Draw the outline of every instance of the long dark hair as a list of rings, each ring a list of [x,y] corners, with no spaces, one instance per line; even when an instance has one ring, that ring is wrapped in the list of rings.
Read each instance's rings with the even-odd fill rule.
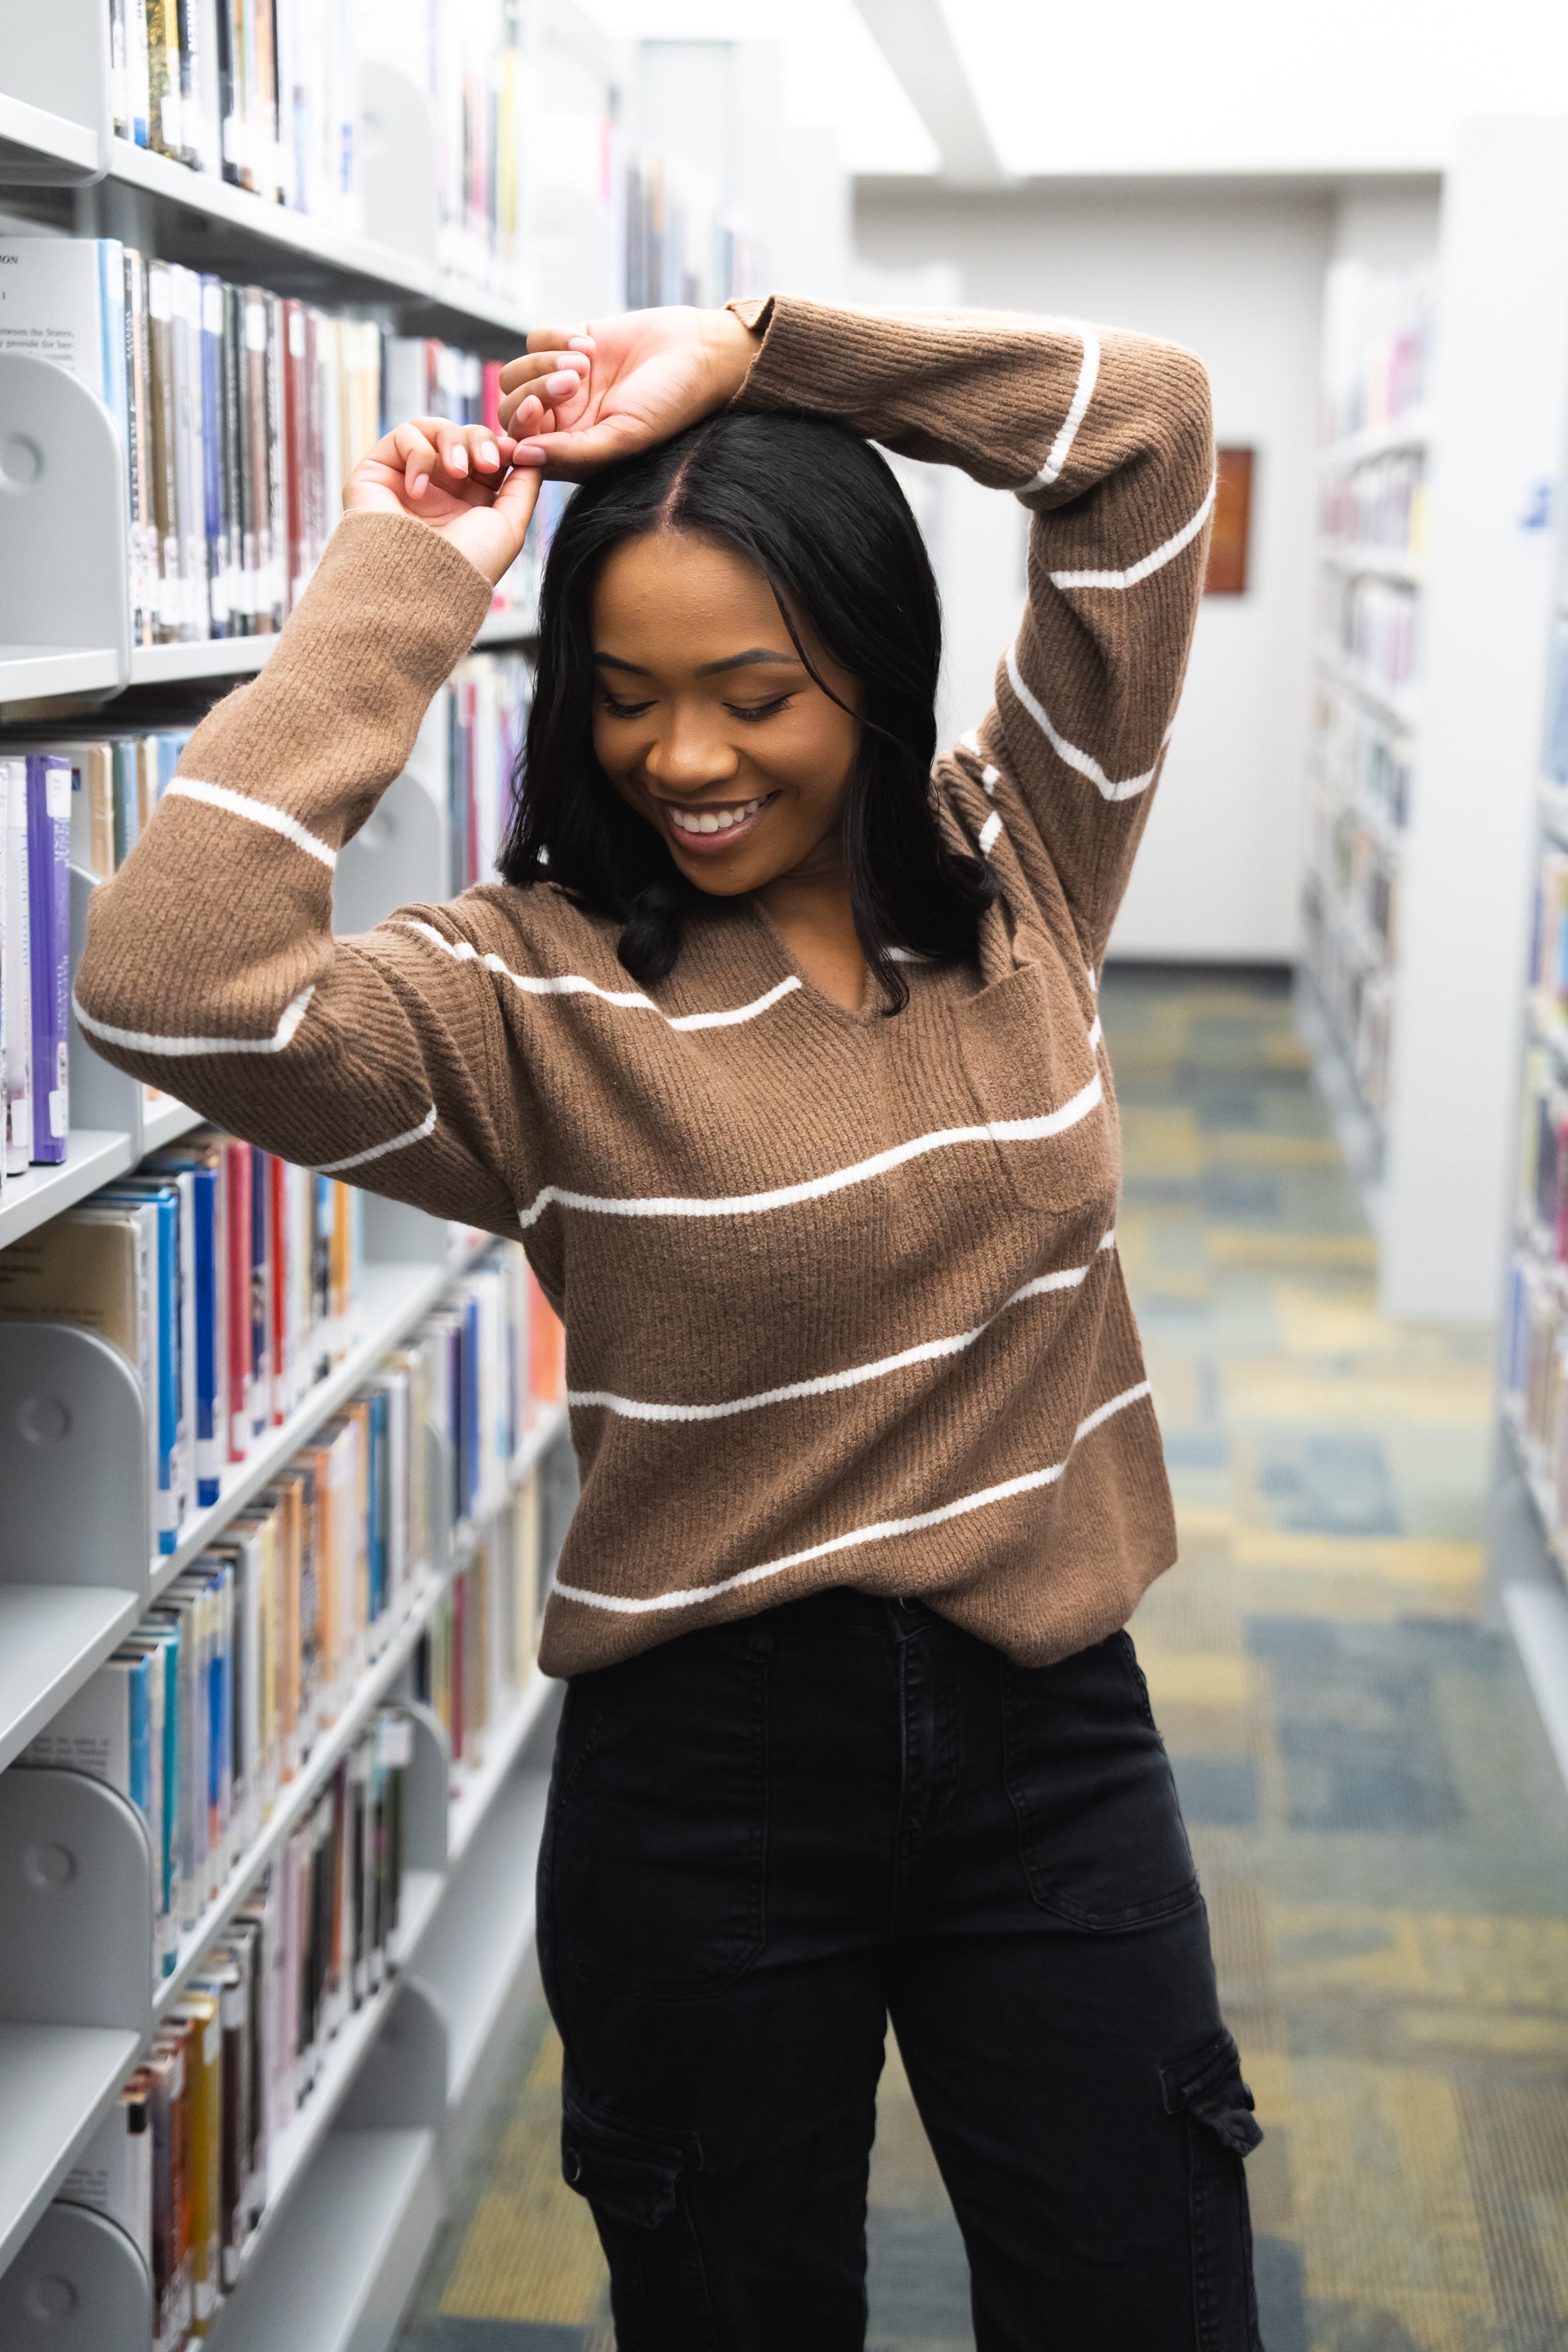
[[[620,919],[619,961],[644,986],[668,974],[679,954],[685,917],[705,896],[679,872],[660,834],[617,794],[594,753],[593,725],[597,687],[590,609],[595,582],[610,551],[627,540],[659,530],[701,535],[745,556],[767,579],[799,656],[817,684],[831,694],[797,633],[803,624],[837,663],[861,683],[860,744],[845,789],[841,823],[843,855],[856,928],[869,967],[896,1012],[908,1001],[897,953],[942,959],[973,951],[978,916],[996,894],[987,867],[942,841],[931,780],[941,642],[940,600],[923,541],[891,468],[864,438],[832,422],[783,414],[723,413],[587,482],[566,505],[547,559],[542,587],[538,674],[510,825],[499,865],[510,884],[555,883],[587,910]]]

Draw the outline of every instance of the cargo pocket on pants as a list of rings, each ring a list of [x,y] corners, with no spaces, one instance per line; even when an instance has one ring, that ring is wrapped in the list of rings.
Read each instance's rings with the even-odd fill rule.
[[[694,2135],[671,2133],[624,2120],[586,2096],[568,2074],[563,2085],[562,2176],[590,2205],[611,2276],[612,2302],[618,2352],[721,2352],[691,2210],[688,2177],[701,2168],[700,2147]]]
[[[1243,2160],[1264,2137],[1253,2116],[1253,2097],[1241,2074],[1238,2051],[1226,2030],[1183,2060],[1160,2070],[1165,2112],[1185,2116],[1195,2344],[1199,2352],[1262,2352],[1253,2270],[1253,2245]]]

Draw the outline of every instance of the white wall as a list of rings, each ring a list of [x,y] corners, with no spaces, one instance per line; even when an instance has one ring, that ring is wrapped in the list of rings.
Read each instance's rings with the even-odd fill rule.
[[[1190,960],[1289,960],[1297,950],[1301,793],[1308,726],[1313,487],[1321,292],[1335,221],[1330,194],[1190,189],[1041,191],[984,196],[917,191],[909,182],[897,191],[862,188],[855,214],[858,253],[879,273],[948,265],[963,302],[1087,316],[1173,339],[1199,352],[1211,371],[1218,439],[1257,450],[1248,593],[1205,603],[1166,772],[1112,947],[1121,954]],[[939,560],[950,642],[945,714],[962,728],[989,701],[996,660],[1016,626],[1022,597],[1023,515],[1012,500],[956,482],[949,491]]]

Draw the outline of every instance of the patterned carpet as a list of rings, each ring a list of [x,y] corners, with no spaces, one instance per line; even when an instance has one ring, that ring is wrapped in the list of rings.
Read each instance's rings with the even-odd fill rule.
[[[1103,1008],[1122,1105],[1128,1175],[1118,1230],[1163,1425],[1182,1530],[1182,1563],[1147,1598],[1133,1628],[1175,1769],[1214,1921],[1223,1990],[1268,2137],[1249,2163],[1268,2352],[1562,2352],[1568,2340],[1568,1804],[1512,1650],[1477,1623],[1491,1351],[1484,1339],[1384,1322],[1375,1310],[1373,1248],[1293,1031],[1284,982],[1127,971],[1108,975]],[[557,2175],[558,2045],[542,2011],[531,2019],[404,2337],[402,2352],[612,2352],[600,2262],[586,2212]],[[883,2084],[869,2220],[873,2352],[968,2352],[966,2274],[956,2231],[894,2054]]]

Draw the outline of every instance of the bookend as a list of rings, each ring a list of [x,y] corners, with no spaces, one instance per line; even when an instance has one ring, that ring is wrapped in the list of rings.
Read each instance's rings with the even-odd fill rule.
[[[374,2043],[343,2103],[334,2130],[427,2129],[439,2134],[446,2116],[448,2057],[447,2020],[439,1999],[416,1977],[405,1978]]]
[[[0,567],[0,641],[14,652],[102,651],[113,658],[117,677],[104,691],[116,692],[129,678],[129,618],[126,497],[118,429],[106,404],[77,375],[51,362],[15,353],[0,353],[0,478],[5,557]]]
[[[359,89],[359,142],[356,159],[366,221],[374,223],[377,239],[434,266],[437,259],[438,196],[435,121],[430,101],[406,76],[381,60],[366,59],[361,67]]]
[[[47,2209],[21,2252],[0,2277],[0,2341],[9,2352],[147,2352],[153,2329],[152,2284],[141,2252],[115,2222],[86,2208],[58,2201]]]
[[[0,2019],[9,2023],[116,2028],[142,2035],[150,2028],[153,1920],[151,1848],[141,1815],[107,1783],[73,1771],[49,1768],[12,1769],[0,1776]]]
[[[50,0],[47,7],[37,8],[27,0],[0,0],[0,86],[6,95],[95,131],[99,162],[91,171],[42,153],[0,156],[0,184],[84,184],[100,177],[110,162],[113,123],[110,100],[110,11],[97,0]]]
[[[450,1741],[445,1726],[429,1707],[417,1700],[405,1699],[397,1703],[410,1723],[414,1748],[405,1786],[404,1812],[405,1863],[407,1869],[439,1872],[446,1868],[447,1853],[448,1789],[451,1766]]]
[[[0,1490],[6,1501],[0,1521],[0,1582],[110,1588],[147,1598],[152,1538],[142,1399],[137,1376],[116,1348],[95,1333],[69,1325],[19,1321],[0,1323]]]

